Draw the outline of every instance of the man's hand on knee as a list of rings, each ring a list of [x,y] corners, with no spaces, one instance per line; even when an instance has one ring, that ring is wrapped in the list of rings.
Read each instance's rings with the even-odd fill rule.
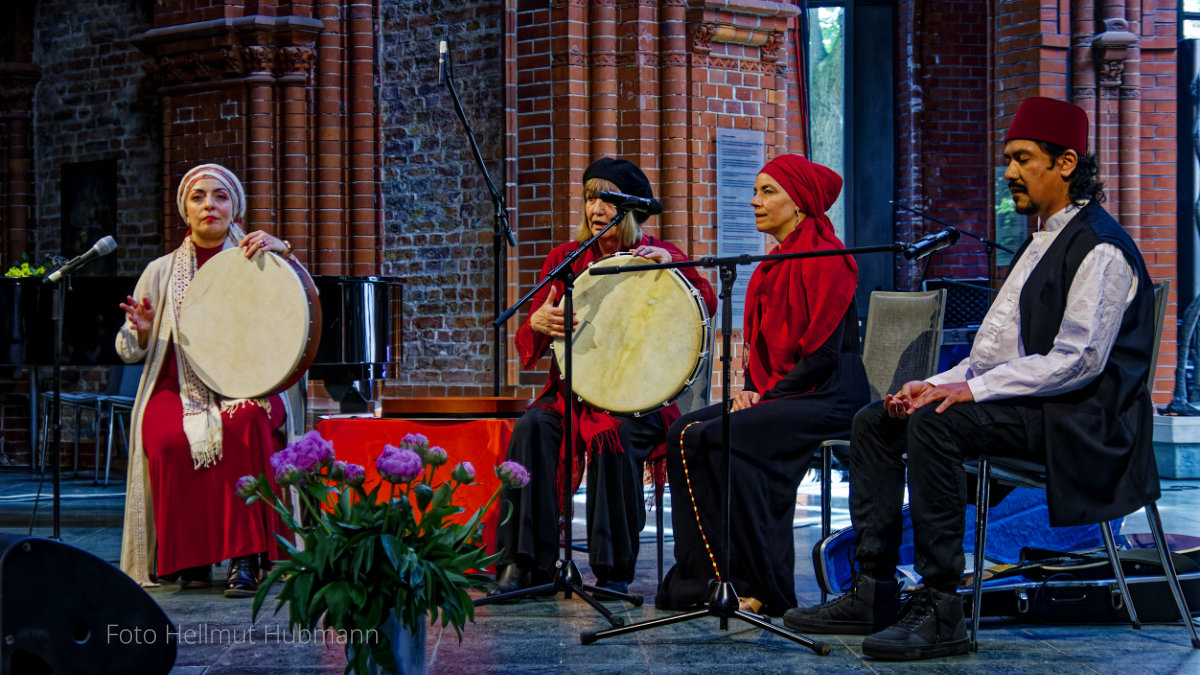
[[[973,393],[965,381],[935,386],[927,386],[913,399],[909,408],[910,415],[913,411],[932,403],[941,401],[934,412],[941,413],[956,403],[969,402],[974,401]]]
[[[884,407],[889,416],[896,419],[906,419],[914,409],[913,402],[923,391],[932,388],[927,382],[917,380],[906,382],[898,393],[885,395]]]

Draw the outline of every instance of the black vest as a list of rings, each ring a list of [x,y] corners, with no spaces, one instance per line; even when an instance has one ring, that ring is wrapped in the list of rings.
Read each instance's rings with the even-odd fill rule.
[[[1079,389],[1041,399],[1044,418],[1048,487],[1047,497],[1051,526],[1063,526],[1093,523],[1127,515],[1159,497],[1159,481],[1152,446],[1152,403],[1146,385],[1155,334],[1153,286],[1137,247],[1121,227],[1098,203],[1091,202],[1079,211],[1059,233],[1022,288],[1020,300],[1022,342],[1027,354],[1046,354],[1051,350],[1065,311],[1070,286],[1082,261],[1098,244],[1111,243],[1123,253],[1137,281],[1136,295],[1124,314],[1115,343],[1102,372]],[[1014,259],[1023,253],[1028,241]]]

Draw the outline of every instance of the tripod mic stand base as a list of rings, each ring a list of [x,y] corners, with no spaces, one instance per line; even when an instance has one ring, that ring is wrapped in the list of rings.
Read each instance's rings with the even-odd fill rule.
[[[574,593],[606,618],[613,627],[624,626],[624,619],[615,615],[598,601],[593,595],[603,599],[625,601],[636,607],[642,605],[644,601],[643,596],[620,592],[585,584],[576,564],[571,560],[558,560],[555,564],[557,572],[552,582],[488,596],[473,601],[475,607],[497,603],[512,603],[528,597],[538,597],[554,595],[561,591],[568,600]]]
[[[729,618],[735,618],[763,629],[807,647],[818,655],[827,656],[831,651],[831,644],[821,641],[815,641],[776,625],[763,616],[739,609],[739,601],[731,583],[727,582],[716,582],[709,600],[706,604],[705,608],[679,614],[599,631],[588,631],[580,634],[581,644],[588,645],[605,638],[710,616],[718,618],[720,630],[728,630]]]

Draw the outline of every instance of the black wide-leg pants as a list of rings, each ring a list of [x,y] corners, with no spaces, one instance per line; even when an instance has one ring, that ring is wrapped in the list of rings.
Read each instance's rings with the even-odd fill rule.
[[[639,548],[639,538],[646,518],[642,479],[645,460],[653,448],[662,442],[664,435],[659,414],[640,416],[615,416],[621,422],[618,432],[622,451],[603,450],[588,457],[586,521],[589,563],[598,579],[632,582]],[[497,529],[497,550],[504,550],[499,563],[500,567],[516,562],[524,567],[554,574],[554,562],[560,557],[559,533],[561,490],[557,480],[563,434],[562,416],[547,408],[535,407],[528,410],[515,424],[507,459],[519,462],[530,471],[531,481],[524,489],[504,491],[502,497],[513,505],[511,517]],[[570,480],[570,468],[564,474]]]

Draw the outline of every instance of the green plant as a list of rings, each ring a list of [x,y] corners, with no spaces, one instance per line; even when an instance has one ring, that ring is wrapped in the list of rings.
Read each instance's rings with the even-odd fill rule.
[[[21,263],[12,265],[5,273],[4,277],[15,278],[40,277],[45,275],[46,271],[44,266],[34,266],[30,264],[28,254],[23,254]]]
[[[370,491],[364,490],[365,470],[358,465],[335,461],[333,446],[313,430],[270,458],[278,486],[296,488],[306,517],[296,518],[264,475],[241,477],[234,488],[249,504],[261,499],[275,509],[299,541],[276,534],[288,556],[277,564],[255,594],[252,611],[256,619],[271,586],[283,578],[275,613],[288,604],[290,625],[303,629],[330,628],[347,635],[348,671],[366,672],[367,651],[383,669],[396,669],[388,638],[379,629],[389,617],[389,609],[403,626],[411,630],[426,620],[453,626],[461,641],[463,625],[473,618],[473,602],[467,591],[486,587],[492,580],[478,571],[494,563],[499,554],[487,555],[483,539],[482,518],[504,487],[523,487],[530,479],[525,469],[515,462],[504,462],[495,468],[502,482],[486,504],[461,525],[448,519],[464,510],[453,503],[456,490],[473,485],[475,471],[470,463],[458,463],[446,482],[435,478],[448,459],[445,449],[430,446],[424,435],[408,433],[397,446],[385,445],[375,465],[383,480]]]

